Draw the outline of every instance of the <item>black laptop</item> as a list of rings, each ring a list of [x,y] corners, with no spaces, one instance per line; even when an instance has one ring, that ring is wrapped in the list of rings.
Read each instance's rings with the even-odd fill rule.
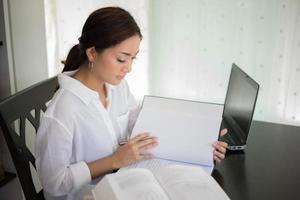
[[[228,131],[224,136],[219,137],[220,141],[228,142],[228,150],[243,150],[246,146],[248,136],[252,121],[259,89],[259,84],[240,68],[236,64],[232,64],[232,67],[229,81],[226,96],[224,107],[222,124],[221,125],[221,130],[227,127]]]

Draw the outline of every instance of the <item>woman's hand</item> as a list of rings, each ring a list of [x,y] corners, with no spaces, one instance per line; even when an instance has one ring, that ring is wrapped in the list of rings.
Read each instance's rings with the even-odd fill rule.
[[[151,137],[149,133],[142,133],[127,141],[127,143],[121,146],[114,152],[112,156],[114,161],[113,164],[113,168],[117,169],[131,164],[139,160],[154,158],[152,154],[146,152],[146,150],[154,147],[158,145],[158,143],[157,138],[152,136]]]
[[[217,141],[213,143],[214,150],[213,155],[214,155],[213,157],[216,162],[220,163],[225,157],[226,151],[226,147],[229,145],[225,142],[219,141]],[[225,135],[227,133],[227,129],[222,129],[220,133],[221,136]]]

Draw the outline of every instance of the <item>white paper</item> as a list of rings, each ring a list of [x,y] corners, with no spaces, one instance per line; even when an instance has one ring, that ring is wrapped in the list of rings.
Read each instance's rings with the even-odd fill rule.
[[[158,137],[159,145],[149,151],[154,154],[155,157],[165,159],[207,166],[213,166],[213,142],[217,140],[222,119],[223,105],[173,99],[164,98],[149,96],[145,96],[142,108],[132,132],[131,138],[142,132],[148,132],[152,135]]]

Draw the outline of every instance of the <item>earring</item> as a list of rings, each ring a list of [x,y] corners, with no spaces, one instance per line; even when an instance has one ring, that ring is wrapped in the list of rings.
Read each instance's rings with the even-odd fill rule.
[[[92,72],[93,71],[94,63],[93,62],[89,62],[89,71]]]

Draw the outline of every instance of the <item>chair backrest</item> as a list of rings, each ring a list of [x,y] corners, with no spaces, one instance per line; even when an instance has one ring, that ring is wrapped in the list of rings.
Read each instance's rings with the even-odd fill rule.
[[[46,103],[51,99],[58,86],[57,76],[36,84],[9,97],[0,103],[0,124],[17,172],[24,194],[26,199],[31,200],[39,200],[44,199],[42,190],[37,191],[33,179],[32,169],[36,170],[35,163],[34,151],[28,147],[28,143],[33,143],[32,138],[28,138],[29,134],[35,139],[37,129],[38,129],[40,123],[41,113],[45,111],[47,107]],[[26,128],[28,122],[30,123],[31,129]],[[28,133],[30,132],[35,132],[35,133]]]

